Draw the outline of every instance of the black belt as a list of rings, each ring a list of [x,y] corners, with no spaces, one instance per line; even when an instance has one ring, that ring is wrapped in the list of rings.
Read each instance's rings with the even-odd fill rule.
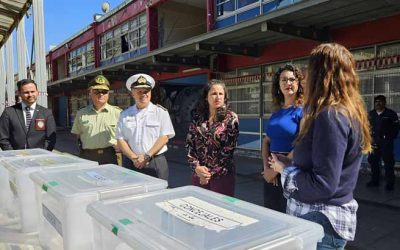
[[[106,148],[90,149],[83,149],[82,148],[83,152],[92,153],[100,154],[104,154],[104,152],[110,150],[114,150],[114,148],[112,147],[106,147]]]
[[[162,154],[155,155],[151,157],[150,161],[154,160],[156,158],[164,155],[164,153],[160,153]]]

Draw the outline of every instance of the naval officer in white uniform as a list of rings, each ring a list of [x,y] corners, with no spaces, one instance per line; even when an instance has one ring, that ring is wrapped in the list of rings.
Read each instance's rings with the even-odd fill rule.
[[[136,74],[127,79],[126,86],[135,100],[135,104],[124,111],[120,115],[116,135],[118,145],[123,153],[130,161],[125,161],[124,167],[125,167],[166,180],[168,180],[169,172],[167,162],[164,154],[167,150],[167,143],[169,139],[173,138],[175,134],[171,120],[168,111],[160,105],[154,105],[151,101],[151,90],[155,87],[155,82],[153,78],[146,74]]]

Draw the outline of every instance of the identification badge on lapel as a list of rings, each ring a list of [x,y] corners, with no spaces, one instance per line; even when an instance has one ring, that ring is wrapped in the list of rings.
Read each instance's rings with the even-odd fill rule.
[[[35,119],[35,130],[39,131],[43,131],[46,130],[46,126],[45,119]]]

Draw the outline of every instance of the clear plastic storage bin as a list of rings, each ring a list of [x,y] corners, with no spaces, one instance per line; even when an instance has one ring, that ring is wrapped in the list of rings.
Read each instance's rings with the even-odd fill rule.
[[[13,224],[18,223],[18,218],[15,212],[15,205],[12,201],[13,199],[13,195],[9,186],[8,174],[5,172],[7,171],[3,166],[2,160],[18,157],[16,158],[39,155],[48,155],[53,153],[47,150],[38,148],[36,149],[10,150],[4,151],[0,151],[0,226],[9,226]]]
[[[316,249],[316,244],[323,236],[323,228],[318,224],[284,214],[227,196],[192,186],[187,186],[120,199],[96,202],[88,206],[88,213],[94,218],[95,232],[95,250],[172,249],[176,250],[185,249],[275,249],[293,250],[298,249]]]
[[[42,228],[39,231],[39,239],[42,245],[49,249],[80,250],[89,250],[97,248],[93,248],[93,226],[91,217],[86,213],[87,205],[95,201],[126,196],[135,195],[167,188],[167,182],[163,180],[146,175],[112,164],[106,165],[101,165],[95,168],[87,169],[48,171],[37,172],[31,175],[32,180],[36,183],[37,194],[41,195]]]
[[[0,161],[4,159],[4,158],[17,157],[34,156],[38,155],[51,154],[55,154],[50,151],[44,149],[36,148],[34,149],[30,149],[14,150],[0,151]]]
[[[37,234],[27,234],[23,233],[11,232],[8,230],[0,228],[0,250],[40,250],[42,249],[39,244],[39,240],[38,239]]]
[[[20,227],[22,232],[27,233],[38,232],[38,218],[39,212],[35,195],[35,185],[29,177],[30,173],[44,169],[50,169],[71,167],[92,166],[98,165],[98,163],[73,156],[54,154],[48,154],[46,155],[39,155],[23,157],[17,157],[7,158],[2,160],[3,173],[2,181],[5,182],[0,185],[11,190],[12,196],[5,200],[8,206],[16,215],[20,220]]]

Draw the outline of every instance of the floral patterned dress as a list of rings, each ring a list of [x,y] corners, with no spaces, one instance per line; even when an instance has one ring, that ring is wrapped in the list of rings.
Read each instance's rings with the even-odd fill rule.
[[[236,147],[239,130],[239,125],[238,116],[233,112],[228,110],[225,119],[221,122],[212,122],[199,117],[195,117],[189,128],[189,130],[186,141],[186,146],[188,153],[188,161],[193,172],[198,165],[207,167],[214,178],[236,173],[233,158],[234,151]]]

